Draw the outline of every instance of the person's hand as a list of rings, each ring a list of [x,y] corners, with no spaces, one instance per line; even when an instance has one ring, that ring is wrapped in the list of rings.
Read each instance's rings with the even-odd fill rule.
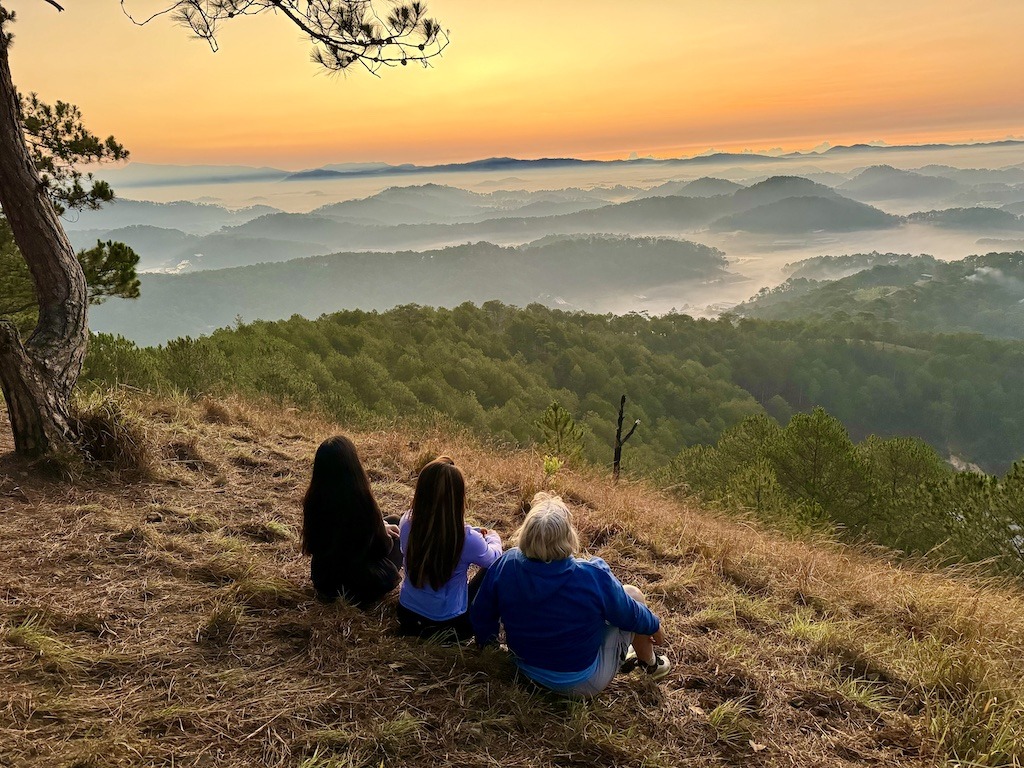
[[[400,538],[400,529],[397,525],[385,523],[385,529],[387,534],[393,538]]]
[[[477,529],[481,535],[485,537],[490,533],[489,529],[488,529],[484,527],[477,527]]]
[[[665,645],[667,642],[663,629],[660,625],[658,631],[651,636],[652,642],[656,645]]]

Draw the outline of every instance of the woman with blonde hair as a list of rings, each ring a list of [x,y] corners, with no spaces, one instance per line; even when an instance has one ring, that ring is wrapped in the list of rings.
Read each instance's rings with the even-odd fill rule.
[[[472,637],[472,627],[468,617],[468,607],[484,576],[482,569],[471,584],[467,582],[468,569],[472,564],[486,570],[502,553],[502,544],[497,532],[465,524],[465,479],[450,457],[440,456],[421,470],[417,482],[411,511],[404,516],[399,524],[405,571],[399,598],[398,614],[401,634],[425,637],[452,633],[458,641]]]
[[[572,524],[570,511],[560,497],[543,492],[534,497],[532,506],[516,536],[518,547],[509,550],[490,567],[472,606],[471,617],[478,643],[485,645],[496,640],[500,624],[504,625],[507,644],[520,670],[535,682],[558,693],[573,696],[593,696],[605,688],[619,669],[640,668],[656,680],[667,674],[671,665],[665,656],[655,654],[655,645],[666,642],[660,621],[646,606],[644,596],[637,587],[621,585],[601,558],[581,559],[573,556],[579,549],[579,537]]]

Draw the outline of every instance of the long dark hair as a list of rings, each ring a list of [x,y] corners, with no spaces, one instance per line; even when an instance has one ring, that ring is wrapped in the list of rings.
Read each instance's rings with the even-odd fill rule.
[[[381,555],[386,553],[388,539],[380,509],[372,494],[368,478],[352,441],[341,435],[326,439],[318,448],[314,460],[311,481],[303,502],[302,552],[309,555],[330,552],[343,556],[368,554]]]
[[[450,457],[442,456],[427,464],[421,471],[415,489],[405,563],[411,583],[418,588],[428,583],[435,591],[450,579],[460,559],[465,539],[465,479]]]

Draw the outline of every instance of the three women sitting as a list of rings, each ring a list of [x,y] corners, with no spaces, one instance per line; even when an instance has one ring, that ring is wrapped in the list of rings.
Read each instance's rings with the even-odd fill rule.
[[[507,644],[523,674],[546,688],[569,695],[593,696],[606,686],[618,670],[639,667],[656,679],[669,672],[668,658],[654,654],[654,644],[665,642],[659,619],[647,608],[640,590],[620,584],[603,560],[575,558],[580,544],[567,507],[558,496],[540,493],[516,535],[519,547],[503,553],[499,534],[465,524],[465,479],[450,457],[442,456],[426,465],[419,474],[411,510],[399,520],[382,518],[353,445],[343,436],[326,440],[317,452],[312,481],[304,503],[303,551],[312,556],[311,576],[319,598],[332,601],[340,595],[362,607],[377,601],[398,584],[398,563],[405,565],[398,608],[401,634],[427,637],[444,633],[464,641],[475,634],[480,645],[496,642],[500,624],[504,625]],[[471,582],[467,580],[470,564],[481,568]]]

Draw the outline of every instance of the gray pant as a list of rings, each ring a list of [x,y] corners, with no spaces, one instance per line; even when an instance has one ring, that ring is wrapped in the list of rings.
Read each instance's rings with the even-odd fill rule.
[[[610,625],[606,629],[603,643],[598,655],[598,667],[591,676],[587,679],[564,688],[552,688],[555,692],[569,696],[592,697],[601,692],[611,681],[622,665],[635,634]]]

